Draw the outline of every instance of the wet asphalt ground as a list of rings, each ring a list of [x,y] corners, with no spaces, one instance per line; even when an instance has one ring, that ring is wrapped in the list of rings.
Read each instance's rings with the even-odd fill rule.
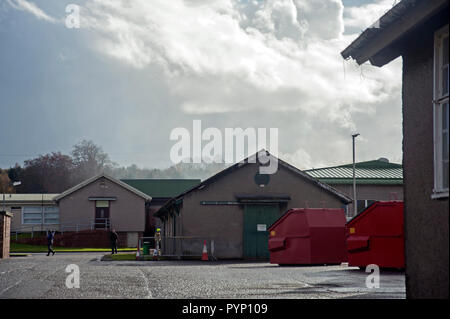
[[[279,266],[264,262],[228,261],[209,262],[193,261],[100,261],[103,254],[93,253],[59,253],[48,257],[44,254],[34,254],[28,257],[14,257],[0,261],[0,298],[156,298],[187,298],[191,299],[204,298],[299,298],[303,299],[318,298],[373,298],[392,299],[405,298],[404,272],[380,270],[380,288],[366,288],[366,279],[369,274],[360,269],[343,265],[325,266]],[[78,265],[80,272],[80,288],[67,288],[66,283],[67,274],[66,267],[70,264]]]

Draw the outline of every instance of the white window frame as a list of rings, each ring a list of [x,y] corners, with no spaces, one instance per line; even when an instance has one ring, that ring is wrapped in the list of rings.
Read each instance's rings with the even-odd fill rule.
[[[44,225],[54,225],[59,224],[59,207],[57,206],[44,206]],[[52,215],[57,215],[55,216]]]
[[[444,37],[449,35],[449,25],[447,25],[435,32],[434,47],[434,61],[433,106],[433,127],[434,171],[434,186],[432,196],[433,199],[449,197],[449,187],[443,188],[443,173],[442,152],[442,109],[444,104],[449,102],[449,96],[448,91],[444,96],[441,91],[442,77],[442,41]]]
[[[28,205],[22,207],[22,225],[55,225],[59,224],[59,207],[57,206],[38,206]],[[33,213],[40,216],[39,217],[40,222],[34,223],[36,222],[29,222],[25,223],[25,219],[32,219],[30,218],[25,218],[26,208],[29,207],[36,207],[40,208],[40,212],[38,213]],[[58,217],[46,217],[46,214],[58,214]],[[54,222],[48,222],[48,220],[58,220]],[[56,210],[57,211],[52,211],[52,210]],[[42,222],[42,218],[44,219]],[[28,214],[30,214],[29,211]],[[45,210],[50,210],[48,211]]]
[[[23,206],[22,209],[22,225],[38,225],[42,224],[42,209],[41,206]],[[26,212],[26,209],[32,207],[37,207],[41,208],[39,214],[37,212],[33,214],[39,215],[39,219],[41,222],[33,223],[35,222],[25,222],[25,219],[32,219],[30,218],[25,218],[25,214],[31,214],[28,212]],[[38,219],[37,217],[36,219]]]

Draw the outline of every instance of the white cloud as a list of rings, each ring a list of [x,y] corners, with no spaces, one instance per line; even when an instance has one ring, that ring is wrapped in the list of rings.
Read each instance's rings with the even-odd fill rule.
[[[279,154],[279,158],[285,161],[290,164],[295,166],[300,169],[308,169],[313,167],[313,164],[312,159],[309,153],[307,152],[302,148],[298,148],[295,152],[291,153],[281,153]]]
[[[144,68],[153,63],[164,65],[175,92],[184,102],[180,105],[185,112],[200,113],[238,111],[244,108],[283,110],[301,109],[313,112],[323,108],[329,110],[330,116],[337,116],[344,104],[351,110],[362,110],[360,105],[380,102],[388,96],[382,90],[392,86],[391,78],[386,77],[390,72],[380,69],[370,71],[362,82],[359,69],[347,68],[345,82],[343,62],[339,53],[352,38],[343,36],[342,4],[336,0],[308,1],[291,0],[259,2],[253,6],[253,11],[248,8],[242,9],[242,4],[227,0],[217,1],[210,5],[188,4],[180,0],[166,1],[156,1],[134,0],[132,4],[119,1],[102,2],[98,0],[92,0],[86,4],[87,22],[83,23],[97,32],[99,36],[97,47],[101,52],[121,60],[137,68]],[[242,103],[250,92],[253,100]],[[317,16],[313,16],[315,9],[319,10]]]
[[[344,7],[341,0],[318,0],[314,1],[306,0],[293,0],[299,13],[299,21],[307,21],[308,29],[307,35],[311,37],[317,37],[323,39],[331,39],[338,38],[343,31],[343,26],[342,15]]]
[[[370,25],[392,6],[392,0],[380,0],[374,3],[357,7],[344,8],[341,0],[280,0],[254,1],[220,0],[211,1],[197,0],[135,0],[131,1],[111,0],[86,0],[80,14],[82,27],[93,36],[95,51],[127,65],[136,72],[149,72],[156,66],[163,69],[161,81],[168,84],[166,95],[170,96],[171,112],[175,110],[189,117],[212,115],[229,119],[232,113],[237,118],[244,112],[253,113],[255,117],[271,114],[264,124],[271,127],[276,126],[290,132],[289,136],[300,134],[316,135],[317,139],[305,139],[296,143],[286,138],[280,145],[280,153],[303,167],[345,160],[349,150],[341,146],[347,145],[349,133],[362,128],[375,130],[383,119],[375,118],[378,109],[383,108],[385,117],[390,107],[399,108],[392,96],[400,96],[401,82],[401,60],[396,61],[382,68],[376,68],[369,65],[358,66],[352,61],[344,61],[339,53],[359,35],[344,33],[344,26],[360,31]],[[37,17],[49,21],[53,19],[30,2],[23,0],[7,0],[16,6],[28,11]],[[301,114],[296,125],[301,126],[302,132],[296,126],[284,127],[285,114]],[[399,149],[391,154],[401,153],[401,144],[386,137],[384,150]],[[334,156],[327,158],[323,146],[318,144],[318,138],[326,140]],[[378,142],[374,136],[367,144]],[[249,120],[255,126],[261,126]],[[401,135],[401,128],[396,131]]]
[[[58,21],[54,18],[50,16],[41,9],[34,3],[26,0],[7,0],[8,3],[14,8],[18,10],[26,11],[30,13],[36,17],[36,18],[44,20],[48,22],[54,23]]]
[[[318,1],[296,0],[241,2],[229,0],[219,0],[206,4],[201,1],[155,0],[150,3],[144,0],[136,0],[131,3],[111,0],[106,3],[96,0],[86,3],[87,25],[98,34],[97,50],[144,71],[149,65],[158,64],[166,69],[166,79],[171,85],[171,93],[179,102],[181,112],[197,116],[254,110],[254,112],[303,112],[302,122],[311,121],[313,127],[318,114],[336,130],[342,130],[336,138],[344,138],[342,132],[354,132],[362,124],[356,122],[355,115],[359,113],[375,115],[377,107],[388,102],[390,96],[400,94],[401,63],[393,63],[380,69],[367,65],[360,67],[351,61],[343,61],[340,53],[357,35],[343,34],[345,25],[358,26],[369,25],[391,5],[391,1],[384,1],[349,10],[344,21],[342,2],[337,0],[322,0]],[[296,145],[291,152],[293,159],[298,160],[300,155],[308,159],[307,165],[317,161],[304,156],[307,146]]]
[[[263,33],[268,33],[273,35],[280,40],[284,38],[299,39],[303,37],[308,27],[306,20],[299,20],[297,9],[293,1],[289,0],[275,1],[277,0],[270,0],[257,7],[251,20],[247,22],[247,27],[256,29]]]
[[[367,4],[362,6],[349,7],[345,9],[345,26],[348,27],[357,28],[361,31],[372,25],[383,15],[392,8],[396,1],[392,0],[379,0],[374,3]]]

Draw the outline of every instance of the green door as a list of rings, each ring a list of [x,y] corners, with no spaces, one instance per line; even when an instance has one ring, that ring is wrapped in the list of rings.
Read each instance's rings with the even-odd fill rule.
[[[257,259],[269,259],[268,240],[268,233],[267,228],[275,222],[280,216],[280,212],[278,204],[272,205],[246,205],[244,211],[244,258]]]

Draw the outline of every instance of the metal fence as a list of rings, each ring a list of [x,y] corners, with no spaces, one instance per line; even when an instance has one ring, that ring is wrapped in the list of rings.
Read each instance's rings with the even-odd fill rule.
[[[159,244],[155,241],[155,237],[140,237],[138,243],[138,248],[141,254],[144,254],[144,245],[149,248],[148,254],[152,255],[155,249],[159,248],[158,256],[169,257],[177,259],[190,258],[201,258],[204,244],[206,243],[209,258],[216,260],[215,253],[215,240],[211,238],[203,237],[177,236],[162,236]]]
[[[32,225],[28,226],[22,226],[22,227],[18,229],[10,230],[10,236],[11,238],[15,238],[15,240],[18,240],[18,236],[23,233],[30,234],[30,238],[34,238],[37,234],[40,234],[44,232],[46,232],[52,227],[45,227],[41,225]]]
[[[62,224],[53,224],[55,225],[43,224],[22,226],[18,229],[11,230],[10,233],[11,238],[15,238],[15,240],[18,240],[19,235],[25,233],[29,233],[31,238],[35,237],[36,233],[40,234],[47,231],[52,230],[56,230],[61,233],[69,231],[73,231],[78,232],[84,230],[109,230],[111,225],[109,218],[98,218],[94,219],[90,219],[87,223],[71,222]]]

